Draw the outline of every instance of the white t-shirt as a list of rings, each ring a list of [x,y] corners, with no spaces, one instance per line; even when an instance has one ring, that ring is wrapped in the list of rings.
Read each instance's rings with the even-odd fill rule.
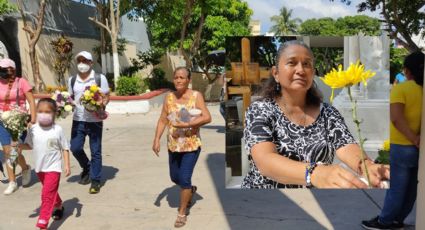
[[[77,121],[94,122],[100,122],[101,120],[95,117],[92,113],[85,110],[84,106],[80,104],[80,99],[84,92],[87,86],[96,85],[94,69],[93,71],[92,69],[90,75],[83,81],[78,74],[72,91],[71,86],[71,81],[72,77],[69,78],[68,85],[68,91],[70,94],[74,93],[74,98],[76,106],[74,113],[73,120]],[[109,86],[106,77],[100,73],[100,78],[101,82],[100,91],[104,94],[109,93]]]
[[[27,136],[25,142],[32,147],[35,158],[35,168],[34,168],[36,172],[62,172],[62,152],[65,150],[69,150],[69,143],[64,134],[63,130],[60,126],[55,124],[48,128],[41,127],[38,123],[30,128]]]

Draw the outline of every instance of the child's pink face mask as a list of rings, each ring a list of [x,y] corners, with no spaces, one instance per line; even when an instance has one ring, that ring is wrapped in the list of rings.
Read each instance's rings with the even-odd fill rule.
[[[52,124],[53,122],[53,116],[49,113],[37,113],[37,120],[40,125],[44,126],[48,126]]]

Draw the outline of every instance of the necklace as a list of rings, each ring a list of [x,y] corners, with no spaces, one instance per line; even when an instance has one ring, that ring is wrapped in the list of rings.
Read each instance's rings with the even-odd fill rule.
[[[286,112],[288,116],[289,120],[293,121],[294,122],[298,120],[296,120],[292,117],[291,113],[288,109],[284,100],[282,100],[283,106],[285,111],[283,112]],[[306,126],[306,118],[305,105],[302,109],[303,112],[302,119],[300,120],[297,121],[304,127]],[[301,122],[302,120],[302,124]]]

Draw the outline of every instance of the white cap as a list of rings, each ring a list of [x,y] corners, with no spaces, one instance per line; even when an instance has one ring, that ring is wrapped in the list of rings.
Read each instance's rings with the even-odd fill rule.
[[[82,51],[76,55],[75,58],[75,59],[79,59],[77,58],[81,56],[82,57],[83,57],[88,60],[93,61],[92,54],[90,52],[84,51]]]
[[[12,67],[10,68],[16,69],[16,65],[14,61],[8,58],[2,58],[4,59],[0,59],[0,67],[3,68],[7,68]]]

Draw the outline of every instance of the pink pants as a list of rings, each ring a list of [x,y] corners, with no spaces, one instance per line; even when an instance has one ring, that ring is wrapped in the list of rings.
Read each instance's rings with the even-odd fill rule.
[[[41,204],[39,218],[36,226],[39,228],[47,228],[50,219],[54,208],[60,208],[62,205],[62,201],[58,193],[58,190],[60,178],[61,173],[57,172],[40,172],[36,174],[42,184]]]

